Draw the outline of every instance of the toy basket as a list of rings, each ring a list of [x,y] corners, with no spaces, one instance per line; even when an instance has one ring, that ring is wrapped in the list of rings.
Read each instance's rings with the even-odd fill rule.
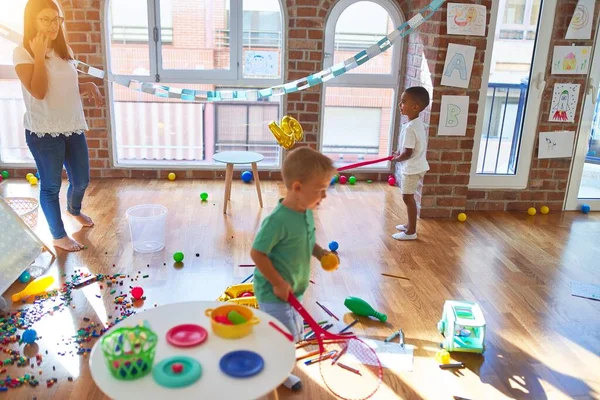
[[[33,229],[37,225],[38,217],[39,202],[36,199],[27,197],[7,197],[3,199],[6,201],[6,202],[19,216],[29,227]]]
[[[108,367],[111,373],[116,379],[133,381],[146,375],[151,371],[154,359],[157,341],[157,335],[151,330],[141,326],[132,327],[119,328],[103,337],[101,345]]]

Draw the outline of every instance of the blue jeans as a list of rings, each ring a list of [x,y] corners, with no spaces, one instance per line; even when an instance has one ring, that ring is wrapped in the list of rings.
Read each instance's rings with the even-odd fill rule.
[[[294,338],[295,343],[303,340],[303,319],[297,311],[288,303],[259,303],[259,309],[275,318],[285,325]]]
[[[90,180],[89,157],[86,139],[84,134],[73,134],[69,136],[61,135],[54,137],[47,134],[40,138],[26,129],[26,142],[34,158],[40,177],[40,203],[54,240],[67,236],[61,216],[59,194],[62,182],[62,175],[63,163],[66,169],[69,181],[69,185],[67,193],[67,209],[71,214],[76,216],[80,214],[84,195]]]

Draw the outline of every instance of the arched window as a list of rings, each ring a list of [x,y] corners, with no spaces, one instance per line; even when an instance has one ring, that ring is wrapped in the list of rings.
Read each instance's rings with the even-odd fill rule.
[[[24,166],[29,164],[33,166],[34,162],[26,144],[23,123],[23,118],[25,111],[21,86],[14,69],[12,55],[16,45],[7,40],[0,39],[0,163],[7,165]],[[2,11],[0,15],[0,24],[22,34],[23,32],[24,11],[27,0],[11,0],[2,5]]]
[[[402,51],[400,42],[375,58],[341,76],[323,85],[324,103],[321,149],[339,165],[384,157],[390,155],[394,128],[395,107],[398,95],[400,59]],[[341,62],[375,43],[403,22],[401,15],[392,3],[386,0],[359,1],[355,0],[342,0],[335,5],[327,22],[325,40],[325,68]],[[380,163],[367,167],[371,169],[389,169],[389,163]]]
[[[170,86],[204,90],[260,89],[282,83],[283,23],[280,0],[112,0],[107,10],[108,54],[107,64],[113,78],[127,78],[155,82]],[[268,128],[268,122],[281,118],[281,105],[279,96],[258,101],[215,102],[202,104],[173,99],[165,99],[133,91],[114,83],[111,88],[111,107],[114,157],[118,165],[127,166],[143,164],[195,165],[212,164],[212,154],[226,150],[249,150],[263,153],[266,164],[279,165],[280,149]]]

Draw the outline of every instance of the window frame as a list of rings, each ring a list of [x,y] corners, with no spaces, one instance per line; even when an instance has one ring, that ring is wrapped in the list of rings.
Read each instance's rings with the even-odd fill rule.
[[[400,60],[404,52],[404,40],[400,40],[391,47],[392,55],[391,74],[357,74],[347,73],[340,76],[335,79],[322,84],[321,93],[322,98],[320,111],[321,115],[319,149],[323,150],[324,142],[324,130],[326,102],[326,92],[328,87],[376,88],[393,89],[390,128],[390,148],[393,148],[396,141],[398,107],[397,107],[399,95],[401,68]],[[374,3],[384,8],[392,20],[393,27],[397,27],[406,21],[403,14],[391,0],[339,0],[334,6],[327,19],[325,26],[323,69],[333,66],[335,43],[335,29],[340,16],[350,5],[363,1]],[[376,168],[370,167],[364,167],[359,170],[364,173],[391,171],[391,164],[388,160],[385,167]]]
[[[468,189],[527,189],[535,141],[537,135],[539,118],[542,104],[542,95],[546,86],[545,79],[554,21],[558,0],[542,0],[537,41],[534,51],[524,117],[521,132],[520,146],[516,166],[516,174],[512,175],[498,174],[477,174],[477,168],[485,119],[485,106],[487,97],[494,44],[498,37],[498,18],[492,18],[489,25],[486,54],[479,99],[479,104],[475,129],[474,143],[469,184]],[[500,2],[492,2],[491,16],[498,16]]]
[[[287,22],[286,8],[281,0],[277,0],[281,17],[281,51],[280,77],[271,79],[256,79],[243,77],[243,0],[230,0],[230,27],[236,26],[235,34],[230,34],[230,70],[165,70],[162,66],[162,39],[160,34],[156,35],[156,41],[154,31],[161,32],[160,9],[161,0],[147,0],[148,26],[148,41],[150,68],[149,75],[138,75],[114,74],[110,69],[112,53],[111,48],[110,3],[117,0],[105,0],[103,15],[104,34],[102,36],[105,52],[105,68],[108,78],[113,81],[124,82],[131,80],[136,80],[148,82],[167,82],[171,84],[210,84],[216,87],[223,86],[242,88],[264,88],[283,84],[285,75],[286,46],[287,38]],[[113,84],[109,84],[107,88],[108,110],[110,121],[110,151],[112,155],[112,167],[123,168],[152,169],[162,166],[168,166],[173,169],[188,169],[207,170],[224,169],[225,165],[210,163],[209,159],[201,162],[189,162],[156,161],[144,160],[140,163],[127,161],[119,161],[116,142],[114,102]],[[280,151],[279,158],[276,165],[262,167],[265,170],[279,170],[284,152]],[[279,115],[283,115],[284,99],[279,99]]]

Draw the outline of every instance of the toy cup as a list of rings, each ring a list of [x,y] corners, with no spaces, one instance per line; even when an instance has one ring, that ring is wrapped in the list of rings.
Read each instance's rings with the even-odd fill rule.
[[[232,304],[228,304],[212,309],[207,309],[205,312],[206,316],[210,317],[212,330],[216,335],[226,339],[237,339],[248,335],[252,332],[253,326],[260,322],[259,318],[255,316],[250,308]],[[218,322],[215,318],[218,317],[226,317],[230,311],[237,311],[247,322],[235,325],[229,325]]]
[[[101,347],[111,374],[117,379],[122,380],[134,380],[142,377],[148,374],[152,369],[158,337],[154,332],[147,328],[140,326],[130,327],[120,328],[106,335],[102,338]]]

